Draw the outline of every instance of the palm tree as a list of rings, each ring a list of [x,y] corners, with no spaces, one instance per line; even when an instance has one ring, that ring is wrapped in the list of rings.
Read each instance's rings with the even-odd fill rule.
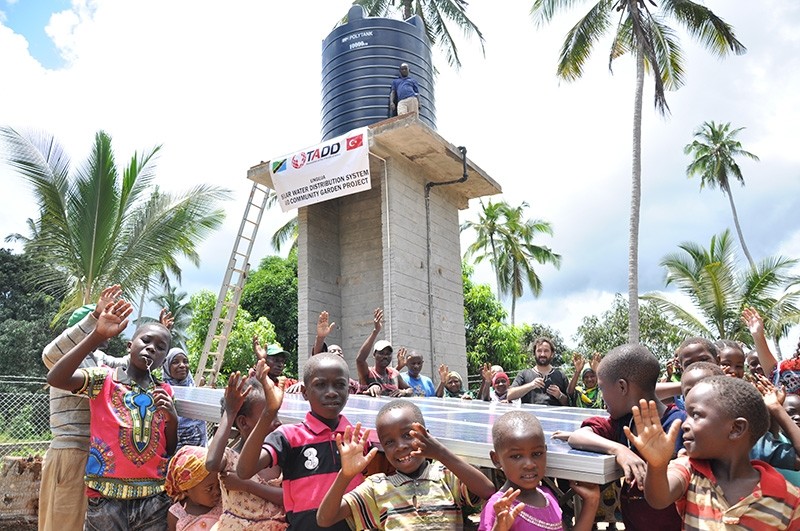
[[[549,263],[560,268],[560,255],[553,253],[549,248],[532,244],[533,239],[540,234],[553,235],[552,226],[548,222],[540,220],[523,220],[523,214],[528,205],[524,201],[520,206],[512,207],[506,202],[492,203],[490,200],[488,204],[481,203],[482,208],[477,222],[467,221],[461,225],[461,231],[472,228],[476,233],[476,240],[467,249],[465,257],[474,256],[476,264],[488,258],[496,274],[498,301],[505,295],[511,294],[512,300],[511,323],[515,322],[516,299],[522,297],[526,283],[536,297],[542,290],[541,280],[531,265],[533,261],[543,264]]]
[[[515,318],[516,300],[523,295],[525,284],[529,286],[534,296],[538,296],[541,292],[542,287],[541,280],[532,266],[533,261],[543,264],[550,263],[559,269],[561,256],[552,252],[548,247],[539,246],[532,243],[533,238],[539,234],[553,235],[551,223],[541,220],[526,220],[522,219],[523,211],[528,205],[524,202],[519,207],[505,209],[506,225],[509,230],[503,232],[502,247],[499,258],[501,283],[500,290],[505,295],[510,294],[512,299],[511,316],[511,325],[515,325]]]
[[[655,106],[660,113],[668,112],[664,89],[676,89],[683,85],[683,57],[675,31],[665,23],[670,19],[675,20],[712,52],[721,57],[731,51],[737,54],[745,53],[746,49],[736,38],[732,27],[703,5],[689,0],[663,0],[656,12],[643,0],[598,0],[568,33],[562,46],[557,71],[558,78],[570,81],[581,78],[583,67],[597,41],[610,31],[614,31],[609,58],[609,68],[614,60],[628,53],[633,54],[636,66],[636,79],[633,120],[631,208],[630,219],[628,296],[630,308],[629,317],[629,341],[635,343],[639,341],[638,306],[638,242],[641,195],[641,131],[644,76],[646,69],[653,74]],[[551,21],[557,11],[571,8],[577,0],[534,0],[531,11],[537,26]],[[612,30],[613,22],[617,18],[616,27]],[[658,4],[650,0],[655,9]]]
[[[30,221],[31,236],[23,240],[25,252],[52,266],[52,275],[45,268],[38,280],[43,287],[60,288],[64,296],[57,318],[84,304],[94,301],[104,287],[118,283],[122,285],[127,298],[145,287],[150,278],[162,271],[180,274],[178,260],[181,256],[198,266],[197,245],[222,223],[224,212],[219,206],[220,201],[229,197],[229,191],[201,184],[179,194],[164,193],[154,183],[154,160],[160,147],[132,156],[127,165],[118,170],[109,135],[101,131],[96,134],[92,149],[86,161],[71,173],[69,159],[58,142],[50,136],[26,136],[9,127],[0,127],[0,136],[7,149],[3,156],[6,163],[31,184],[39,205],[38,217]]]
[[[490,200],[486,205],[480,200],[481,210],[478,214],[478,221],[467,220],[461,225],[460,230],[473,229],[476,233],[476,239],[466,250],[464,258],[474,256],[476,264],[488,258],[496,276],[497,299],[501,301],[501,288],[503,284],[501,280],[500,247],[500,241],[505,239],[507,229],[504,225],[502,220],[505,216],[509,206],[506,202],[494,203]]]
[[[167,276],[162,283],[164,289],[162,293],[151,296],[149,300],[154,303],[160,308],[166,309],[171,315],[173,319],[173,325],[171,329],[172,343],[173,346],[178,346],[186,350],[187,338],[187,330],[191,322],[192,316],[192,309],[189,301],[187,300],[188,294],[183,291],[178,291],[176,287],[172,286]],[[156,319],[149,317],[141,317],[135,321],[137,325],[149,322],[156,321]]]
[[[740,169],[733,157],[742,156],[755,161],[760,160],[757,156],[743,149],[741,143],[735,138],[744,127],[731,130],[730,123],[720,124],[710,121],[702,124],[694,134],[695,140],[684,147],[684,153],[693,157],[686,170],[688,178],[699,174],[701,179],[700,188],[707,186],[712,189],[718,186],[724,194],[728,197],[737,234],[743,251],[751,267],[755,267],[755,263],[747,248],[739,221],[730,186],[730,177],[736,178],[744,187],[744,179]]]
[[[291,242],[290,251],[297,248],[297,242],[299,227],[297,215],[290,219],[282,226],[277,229],[271,238],[271,246],[279,252],[285,243]],[[278,196],[275,190],[271,189],[267,198],[267,208],[271,208],[278,204]]]
[[[788,333],[789,328],[800,321],[800,292],[797,288],[798,278],[790,274],[799,261],[776,256],[765,259],[754,266],[742,269],[738,267],[736,254],[730,232],[726,231],[712,238],[708,249],[692,242],[682,243],[679,247],[682,251],[666,256],[661,263],[666,269],[666,286],[673,285],[691,300],[693,308],[686,308],[669,300],[663,293],[651,293],[644,295],[642,299],[653,301],[659,310],[675,319],[688,333],[709,338],[730,339],[751,343],[751,336],[741,320],[742,310],[747,306],[756,307],[764,318],[766,333],[777,341]]]
[[[466,14],[466,8],[469,3],[464,0],[355,0],[352,4],[361,6],[367,10],[369,16],[389,17],[399,10],[395,7],[398,3],[404,20],[418,14],[422,20],[428,40],[433,44],[439,44],[446,54],[448,65],[460,68],[461,64],[456,45],[446,21],[451,22],[468,37],[476,34],[479,39],[482,51],[484,51],[484,37],[478,28],[469,18]]]

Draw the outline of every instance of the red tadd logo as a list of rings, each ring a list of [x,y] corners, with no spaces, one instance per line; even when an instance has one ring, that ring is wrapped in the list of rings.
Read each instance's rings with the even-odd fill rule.
[[[347,138],[346,142],[347,150],[350,150],[362,147],[363,143],[363,134],[359,134],[359,135],[352,137]]]
[[[301,168],[305,165],[306,161],[306,155],[305,151],[297,154],[292,157],[292,164],[293,168],[297,169]]]

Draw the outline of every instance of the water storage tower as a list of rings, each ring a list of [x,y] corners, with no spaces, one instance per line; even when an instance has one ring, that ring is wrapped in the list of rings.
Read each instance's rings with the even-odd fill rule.
[[[348,22],[334,29],[322,42],[322,136],[324,140],[343,134],[352,129],[370,125],[389,117],[389,96],[392,82],[398,75],[399,64],[409,63],[411,74],[417,81],[420,91],[420,120],[432,129],[436,129],[436,117],[433,84],[433,69],[430,45],[424,30],[422,21],[417,15],[405,21],[373,17],[366,17],[362,6],[353,6],[348,13]]]

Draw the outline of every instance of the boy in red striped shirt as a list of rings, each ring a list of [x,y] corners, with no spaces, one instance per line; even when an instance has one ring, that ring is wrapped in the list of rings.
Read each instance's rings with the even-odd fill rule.
[[[722,376],[715,376],[700,381],[686,396],[687,417],[682,426],[684,445],[687,455],[670,461],[681,423],[674,423],[667,434],[662,430],[655,403],[642,400],[639,405],[632,408],[637,435],[633,435],[628,427],[623,428],[627,437],[648,463],[645,481],[645,498],[652,507],[665,507],[674,502],[682,518],[684,531],[698,529],[800,530],[800,489],[790,484],[770,465],[749,458],[750,449],[768,428],[769,416],[761,395],[753,385],[743,380]]]

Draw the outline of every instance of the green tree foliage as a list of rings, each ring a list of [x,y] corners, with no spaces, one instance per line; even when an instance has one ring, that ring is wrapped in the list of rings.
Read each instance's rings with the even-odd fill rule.
[[[57,299],[51,294],[37,291],[34,285],[36,275],[46,266],[37,263],[25,254],[13,254],[9,249],[0,249],[0,375],[9,376],[29,376],[44,377],[47,371],[41,360],[42,348],[56,336],[49,325],[58,308]]]
[[[627,342],[628,318],[629,307],[626,299],[620,294],[616,294],[611,307],[600,315],[585,316],[574,337],[578,344],[578,349],[585,357],[597,352],[603,355],[612,349]],[[680,342],[690,334],[672,322],[660,312],[655,303],[645,302],[639,306],[640,316],[640,342],[660,359],[665,361],[671,359]]]
[[[711,52],[721,57],[730,53],[743,54],[747,49],[737,40],[732,27],[703,5],[689,0],[663,0],[659,3],[630,0],[601,0],[591,2],[591,8],[567,33],[560,53],[556,75],[563,80],[572,81],[582,77],[584,66],[595,46],[607,33],[612,33],[609,68],[614,60],[628,54],[632,54],[636,68],[636,82],[633,117],[631,211],[629,233],[629,276],[628,297],[631,310],[629,314],[629,342],[639,342],[638,244],[641,195],[641,139],[642,107],[645,71],[653,76],[655,106],[662,114],[668,111],[664,90],[677,89],[684,84],[683,55],[676,33],[667,23],[673,21],[678,23]],[[566,11],[575,6],[577,0],[534,0],[531,13],[537,26],[549,23],[559,11]]]
[[[452,30],[448,27],[447,22],[451,23],[466,36],[476,35],[479,39],[482,51],[484,47],[484,37],[478,28],[469,18],[466,13],[467,1],[463,0],[389,0],[355,0],[353,5],[360,5],[366,9],[369,16],[390,17],[397,13],[397,3],[404,21],[417,14],[422,19],[428,40],[433,44],[438,44],[446,54],[448,64],[452,67],[460,68],[461,64],[455,42],[452,36]]]
[[[744,177],[734,157],[745,157],[755,161],[759,160],[757,156],[743,149],[741,143],[735,138],[744,128],[731,129],[730,123],[720,124],[710,121],[702,124],[694,133],[695,140],[684,147],[684,152],[688,155],[692,155],[692,160],[686,170],[688,176],[700,175],[701,180],[700,187],[719,188],[728,197],[736,231],[743,251],[751,267],[755,267],[755,263],[746,245],[730,187],[730,181],[733,177],[744,187]]]
[[[490,287],[485,284],[475,284],[471,279],[473,268],[462,262],[462,268],[468,374],[479,374],[480,367],[485,363],[498,364],[508,371],[515,371],[527,367],[528,356],[520,347],[520,334],[518,330],[505,323],[506,313],[501,304],[493,295]]]
[[[238,308],[231,333],[229,337],[218,381],[218,386],[224,383],[226,376],[232,372],[239,371],[245,373],[256,364],[256,357],[253,350],[252,339],[254,335],[258,336],[262,344],[277,342],[274,327],[266,317],[253,318],[249,312],[243,308]],[[192,373],[196,371],[198,361],[206,339],[217,297],[211,291],[204,290],[192,295],[189,303],[193,310],[192,319],[187,331],[187,341],[188,351]]]
[[[766,335],[777,341],[788,333],[789,328],[800,321],[800,291],[798,287],[800,280],[792,272],[799,261],[782,257],[769,257],[759,262],[753,267],[740,268],[729,230],[720,234],[713,236],[708,249],[694,242],[686,242],[679,245],[680,251],[666,256],[660,264],[666,268],[666,285],[675,287],[690,299],[693,308],[681,306],[661,293],[644,294],[643,299],[651,301],[659,311],[668,315],[692,334],[714,339],[731,339],[751,344],[751,336],[741,320],[741,314],[744,307],[751,306],[757,309],[764,319]]]
[[[31,185],[39,207],[38,217],[28,221],[30,236],[16,235],[31,258],[51,266],[41,271],[35,281],[47,292],[64,293],[58,316],[64,316],[79,306],[95,301],[101,290],[115,283],[121,284],[128,299],[144,288],[151,277],[164,270],[179,276],[178,258],[183,257],[198,265],[197,247],[223,220],[224,212],[219,206],[219,202],[229,197],[228,191],[200,184],[181,194],[165,193],[155,186],[154,161],[160,146],[140,155],[135,153],[126,166],[118,169],[109,134],[98,132],[88,158],[73,172],[68,156],[53,137],[24,136],[10,127],[0,127],[0,136],[6,147],[3,157],[9,166]]]
[[[278,340],[286,350],[292,354],[291,359],[287,359],[287,366],[296,372],[297,364],[298,297],[297,276],[297,251],[293,250],[286,259],[276,256],[270,256],[263,259],[256,271],[251,271],[243,289],[240,305],[254,317],[265,317],[274,325]]]

